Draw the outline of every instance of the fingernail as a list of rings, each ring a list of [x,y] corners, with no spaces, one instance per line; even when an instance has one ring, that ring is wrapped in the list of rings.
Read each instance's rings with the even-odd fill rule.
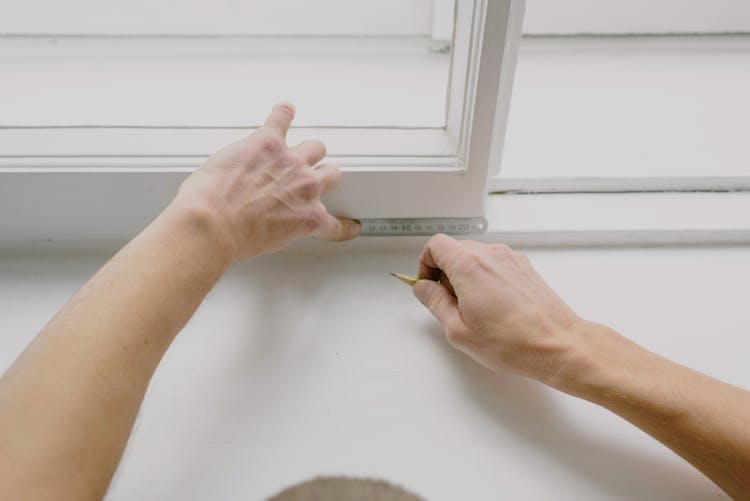
[[[295,112],[295,107],[293,103],[287,101],[278,102],[276,106],[284,108],[293,115]]]

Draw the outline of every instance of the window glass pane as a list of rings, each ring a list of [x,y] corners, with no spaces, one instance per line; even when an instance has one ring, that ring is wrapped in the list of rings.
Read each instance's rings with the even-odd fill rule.
[[[435,3],[445,4],[447,0],[256,0],[124,1],[62,0],[54,3],[35,0],[0,0],[0,32],[18,35],[0,37],[0,104],[2,125],[49,125],[244,126],[261,124],[270,103],[288,99],[298,106],[297,126],[444,127],[451,54],[433,40]],[[446,33],[443,8],[439,25],[442,33]]]

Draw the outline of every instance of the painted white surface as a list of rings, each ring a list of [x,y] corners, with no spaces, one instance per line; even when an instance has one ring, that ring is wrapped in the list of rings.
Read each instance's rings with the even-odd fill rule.
[[[177,10],[171,2],[142,0],[99,2],[95,0],[67,0],[51,3],[40,0],[1,0],[0,33],[29,34],[112,34],[117,35],[140,34],[256,34],[375,35],[392,34],[403,35],[426,34],[444,19],[444,8],[451,0],[320,0],[313,2],[302,0],[248,0],[234,1],[182,0]],[[535,34],[620,33],[658,33],[733,32],[750,30],[750,9],[744,0],[605,0],[529,0],[524,32]]]
[[[5,171],[15,168],[31,167],[37,172],[47,169],[54,171],[94,169],[133,171],[140,169],[167,167],[189,172],[196,168],[213,152],[252,133],[255,128],[165,129],[108,127],[104,128],[16,128],[0,130],[0,167]],[[439,157],[445,157],[448,166],[456,166],[456,146],[445,130],[436,128],[398,129],[292,127],[287,137],[288,144],[294,145],[304,140],[316,138],[327,145],[328,157],[343,167],[399,165],[403,166],[440,165]],[[409,158],[408,164],[398,163],[399,158]]]
[[[488,201],[488,233],[498,235],[509,232],[548,233],[552,231],[611,232],[645,231],[684,232],[695,230],[731,231],[735,230],[750,231],[750,193],[744,192],[726,193],[700,193],[633,193],[615,194],[603,193],[504,195],[489,196]]]
[[[455,0],[433,0],[431,38],[435,41],[440,41],[450,43],[452,39],[454,30],[454,17],[456,4]],[[443,47],[449,47],[447,45]]]
[[[485,241],[503,241],[511,244],[556,247],[577,245],[750,244],[750,193],[696,193],[660,193],[493,195],[487,199],[488,233],[475,237]],[[37,204],[30,200],[21,206],[14,204],[14,193],[26,194],[43,183],[25,175],[7,176],[0,190],[0,233],[0,251],[21,248],[32,242],[36,246],[47,249],[82,248],[81,241],[96,241],[99,247],[113,241],[123,242],[136,234],[170,201],[164,194],[171,194],[185,174],[176,172],[159,177],[118,174],[101,174],[90,180],[86,177],[44,175],[45,204]],[[357,174],[356,184],[337,198],[326,200],[332,211],[357,204],[368,192],[373,183],[366,173],[348,173],[346,179]],[[345,245],[353,250],[370,250],[382,245],[403,245],[405,239],[368,237]],[[392,196],[379,212],[396,218],[409,210],[409,199]],[[441,213],[445,208],[440,198],[421,201],[422,218]],[[123,185],[142,195],[141,205],[134,205],[121,192]],[[377,218],[377,213],[366,213],[360,208],[352,217]],[[299,245],[307,249],[319,247],[314,240],[307,240]],[[94,206],[96,211],[85,209]],[[83,193],[74,197],[73,192]]]
[[[235,267],[219,284],[172,347],[152,382],[133,438],[111,492],[109,500],[214,499],[262,499],[286,485],[322,473],[379,476],[403,484],[433,501],[517,499],[532,500],[563,499],[703,500],[720,498],[717,488],[666,449],[608,412],[522,379],[493,375],[447,347],[434,321],[401,284],[385,274],[389,271],[408,272],[416,268],[417,248],[400,252],[334,252],[332,245],[327,252],[273,255]],[[530,256],[543,275],[582,316],[611,325],[651,350],[740,386],[750,387],[750,371],[746,363],[750,345],[744,312],[750,275],[750,248],[531,251]],[[27,253],[0,257],[0,367],[6,367],[39,328],[106,258],[106,254],[36,255]]]
[[[106,204],[119,209],[127,206],[128,216],[114,225],[115,238],[127,238],[126,233],[154,217],[154,207],[162,207],[172,198],[181,179],[211,151],[196,155],[194,147],[177,142],[182,151],[158,151],[154,154],[122,153],[103,156],[95,141],[83,141],[87,151],[68,156],[49,149],[50,144],[40,140],[51,132],[72,131],[72,136],[98,135],[105,128],[104,137],[114,141],[125,138],[125,144],[132,144],[131,130],[135,130],[141,147],[159,144],[156,136],[166,132],[173,137],[185,127],[201,137],[200,145],[205,145],[216,139],[217,131],[204,122],[130,123],[128,127],[111,127],[109,112],[99,115],[105,123],[78,122],[84,114],[79,110],[94,110],[114,102],[133,121],[141,112],[129,116],[132,109],[149,108],[149,102],[122,98],[117,91],[106,99],[99,95],[91,99],[85,89],[71,84],[67,90],[80,97],[78,104],[67,108],[64,91],[48,104],[66,109],[52,123],[41,122],[38,114],[29,122],[23,111],[33,101],[36,109],[45,109],[45,105],[27,97],[37,92],[42,102],[55,86],[44,74],[53,79],[59,74],[85,80],[87,72],[75,67],[49,72],[60,61],[48,55],[37,62],[35,78],[15,81],[16,91],[7,103],[22,102],[13,115],[23,123],[6,122],[0,129],[1,143],[15,145],[19,133],[26,152],[17,154],[0,151],[3,201],[8,216],[0,224],[15,225],[11,218],[25,212],[22,233],[4,233],[4,240],[51,238],[47,230],[61,212],[72,214],[55,232],[66,234],[82,232],[71,238],[102,238],[90,216],[105,191],[121,205]],[[466,0],[457,5],[456,39],[463,41],[461,50],[456,43],[451,61],[464,61],[452,67],[451,82],[461,81],[460,85],[450,85],[450,112],[441,114],[441,125],[427,128],[440,131],[437,147],[426,156],[404,157],[401,148],[393,149],[386,141],[374,156],[355,150],[352,156],[366,157],[366,163],[347,173],[337,191],[325,200],[332,213],[355,218],[434,217],[477,217],[483,214],[489,166],[499,164],[521,23],[523,0],[499,0],[487,3]],[[136,66],[113,80],[125,87],[144,63],[154,71],[170,62],[178,67],[197,56],[202,62],[162,89],[165,95],[191,78],[206,77],[202,72],[215,60],[228,58],[244,71],[249,85],[228,93],[221,75],[212,74],[206,87],[198,81],[201,96],[227,95],[226,109],[241,110],[245,94],[252,94],[253,79],[241,62],[235,60],[238,48],[227,46],[227,39],[218,40],[220,55],[210,53],[209,46],[189,39],[198,46],[183,48],[173,40],[138,39],[139,54],[131,55],[131,40],[90,38],[83,40],[76,37],[59,42],[64,53],[76,62],[88,64],[90,58],[99,60],[89,68],[99,77],[100,64],[104,66],[103,74],[109,73],[109,58],[115,53]],[[362,46],[375,49],[368,56],[382,56],[389,61],[394,54],[403,54],[400,50],[382,52],[383,48],[413,47],[414,39],[355,40],[352,47],[341,49],[338,44],[350,41],[326,39],[311,41],[310,52],[301,60],[297,38],[281,40],[281,52],[275,38],[271,44],[275,56],[288,55],[295,64],[288,68],[287,80],[277,86],[273,82],[283,78],[283,73],[270,68],[268,88],[278,93],[280,88],[302,88],[298,63],[305,63],[312,74],[321,70],[311,62],[322,47],[343,77],[354,79],[349,87],[325,90],[336,107],[354,122],[374,130],[403,127],[422,132],[424,124],[407,113],[401,115],[401,100],[410,100],[402,95],[384,100],[405,122],[362,123],[358,105],[373,84],[355,63],[362,63]],[[54,39],[9,37],[1,54],[14,64],[22,65],[37,52],[56,51]],[[276,60],[246,39],[242,48],[270,63]],[[408,80],[410,65],[403,61],[403,74],[389,70],[398,81]],[[48,194],[63,204],[56,217],[49,208]],[[426,47],[416,50],[417,58],[448,58],[442,54],[425,54]],[[449,136],[448,148],[458,153],[455,157],[443,157],[445,134]],[[347,126],[338,117],[327,123],[335,131]],[[132,84],[146,94],[154,90],[137,79]],[[162,48],[165,43],[168,50],[156,57],[144,48]],[[250,107],[261,117],[268,102]],[[172,103],[175,110],[188,109],[191,102]],[[160,121],[168,118],[163,109],[151,117]],[[92,88],[109,88],[107,77]],[[390,135],[403,145],[410,136]],[[370,104],[378,114],[382,111],[376,98]],[[325,75],[318,82],[322,88],[333,76]],[[121,152],[126,148],[121,142],[113,147]],[[465,68],[464,74],[455,75],[457,68]],[[418,85],[409,92],[423,92]],[[172,72],[168,71],[161,77],[172,78]],[[151,96],[160,104],[162,95]],[[97,49],[99,42],[106,46],[101,52]],[[338,98],[349,95],[350,102]],[[437,78],[428,78],[432,85]],[[303,119],[301,125],[311,125]]]
[[[50,3],[44,0],[0,0],[0,33],[21,34],[96,34],[119,35],[147,34],[190,35],[200,34],[217,35],[235,34],[258,35],[429,35],[431,26],[433,0],[317,0],[313,2],[305,0],[181,0],[179,4],[166,0],[112,0],[105,2],[94,0],[64,0]]]
[[[350,35],[427,35],[432,30],[441,40],[445,34],[445,12],[450,10],[451,0],[320,0],[313,2],[302,0],[217,0],[182,0],[178,10],[167,0],[153,1],[142,0],[99,2],[95,0],[67,0],[51,3],[40,0],[1,0],[0,5],[0,33],[27,34],[97,34],[123,35],[140,34],[199,34],[222,35],[230,34],[271,35],[277,34]],[[733,32],[750,30],[750,9],[744,0],[588,0],[529,0],[524,32],[532,34],[625,33],[660,33]]]
[[[569,34],[592,33],[599,34],[626,33],[720,33],[750,31],[750,7],[746,0],[569,0],[563,2],[556,0],[529,0],[524,27],[524,33],[537,34]]]
[[[0,124],[29,126],[52,125],[188,126],[201,127],[262,125],[270,105],[281,100],[293,101],[298,109],[296,126],[376,126],[443,127],[445,122],[450,54],[429,52],[430,38],[426,36],[382,39],[350,38],[123,39],[117,38],[0,38],[0,107],[3,111]]]
[[[638,178],[750,176],[750,144],[747,140],[747,118],[750,114],[750,36],[705,37],[535,38],[522,40],[509,119],[508,132],[498,187],[509,189],[524,187],[523,179],[537,180],[545,178]]]

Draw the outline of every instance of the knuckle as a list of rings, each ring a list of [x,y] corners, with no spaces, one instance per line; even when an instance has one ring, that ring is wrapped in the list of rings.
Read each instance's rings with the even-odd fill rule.
[[[524,264],[530,264],[530,260],[526,253],[516,251],[515,250],[514,255],[518,260]]]
[[[504,244],[492,244],[492,251],[497,255],[505,257],[509,257],[513,255],[513,251],[508,245]]]
[[[339,186],[342,182],[343,178],[342,172],[338,168],[334,168],[329,178],[330,180],[330,184],[331,188],[335,188]]]
[[[298,153],[293,151],[286,152],[285,158],[288,164],[298,167],[307,165],[307,161]]]
[[[306,223],[307,229],[312,231],[320,229],[324,224],[327,218],[328,214],[326,208],[321,204],[316,204],[309,213]]]
[[[438,246],[452,240],[452,238],[447,235],[443,233],[440,233],[433,235],[428,242],[428,244],[430,244]]]
[[[485,248],[486,244],[472,240],[462,240],[460,242],[463,248],[467,250],[471,250],[476,252],[481,250]]]
[[[338,185],[342,179],[342,173],[339,167],[333,165],[327,164],[325,167],[326,175],[332,180],[335,185]]]
[[[318,140],[310,140],[311,147],[312,146],[318,151],[316,152],[319,156],[324,157],[327,155],[327,148],[324,143]]]
[[[264,152],[272,154],[277,154],[281,152],[285,145],[282,137],[276,133],[268,131],[258,135],[257,139],[259,148]]]
[[[437,233],[430,238],[425,245],[424,252],[431,252],[437,255],[441,254],[445,254],[445,252],[453,242],[453,239],[447,235],[443,233]]]
[[[473,269],[480,263],[482,259],[480,255],[476,251],[472,250],[467,250],[460,255],[457,259],[457,264],[460,268],[467,269],[465,268]]]
[[[456,264],[459,272],[464,274],[469,273],[473,273],[479,271],[486,272],[490,271],[494,268],[492,256],[488,256],[486,252],[479,248],[475,248],[464,252],[457,260]]]
[[[320,196],[322,188],[319,180],[315,175],[310,172],[299,175],[296,185],[296,193],[304,200],[312,200],[317,198]]]
[[[446,337],[451,344],[456,346],[460,346],[465,344],[467,340],[466,334],[463,330],[450,326],[445,328]]]

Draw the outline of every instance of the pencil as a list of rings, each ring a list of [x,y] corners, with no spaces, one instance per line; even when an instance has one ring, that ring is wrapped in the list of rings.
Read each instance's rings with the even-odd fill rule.
[[[408,285],[413,286],[418,280],[418,279],[410,276],[396,273],[390,273],[390,274]]]
[[[437,282],[442,285],[454,296],[456,296],[456,293],[450,281],[443,271],[441,271],[440,276]],[[420,279],[405,275],[391,272],[390,275],[391,275],[410,286],[414,286]]]

